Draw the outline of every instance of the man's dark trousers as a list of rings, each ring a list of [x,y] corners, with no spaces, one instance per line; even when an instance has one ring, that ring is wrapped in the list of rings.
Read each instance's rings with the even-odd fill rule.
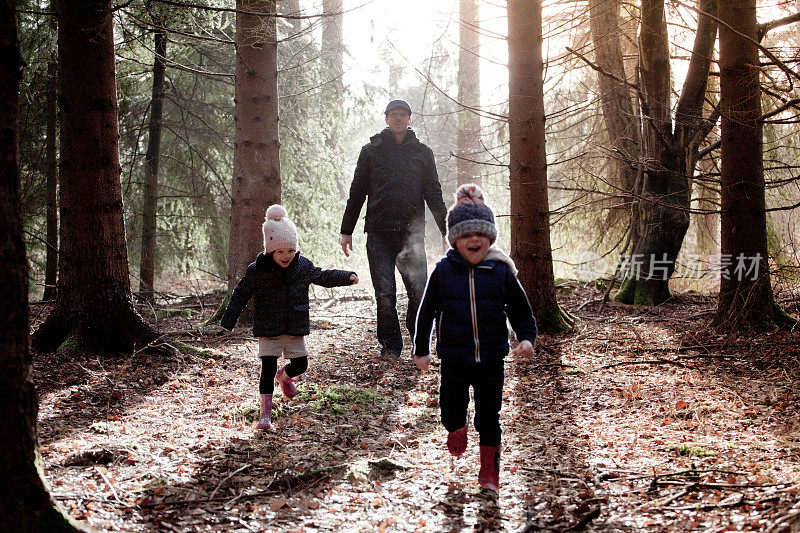
[[[425,250],[424,235],[420,232],[385,231],[368,233],[366,247],[371,277],[377,305],[377,338],[384,352],[400,355],[403,344],[396,304],[397,300],[396,295],[395,267],[399,270],[408,294],[408,305],[406,324],[410,334],[413,338],[416,315],[427,282],[427,264]]]

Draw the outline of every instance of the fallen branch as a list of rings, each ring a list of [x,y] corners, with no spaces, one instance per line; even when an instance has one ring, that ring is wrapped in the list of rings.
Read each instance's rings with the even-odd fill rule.
[[[678,356],[679,359],[701,359],[705,358],[710,359],[742,359],[742,357],[734,355],[725,355],[703,354],[695,354],[697,355],[692,355]]]
[[[654,359],[656,360],[632,361],[627,361],[619,362],[601,366],[597,368],[597,370],[630,365],[652,364],[657,365],[664,364],[677,366],[682,368],[686,368],[686,365],[677,361],[666,359]]]
[[[310,484],[327,478],[336,473],[346,469],[346,465],[336,465],[312,472],[275,479],[264,489],[253,493],[239,495],[235,497],[238,500],[248,500],[266,496],[273,496],[284,492],[305,483]],[[175,500],[168,500],[143,504],[138,506],[138,508],[152,508],[164,506],[181,506],[193,504],[197,504],[197,501]],[[203,500],[204,503],[217,502],[227,502],[231,500],[231,496],[221,496],[215,497],[213,492],[211,496]],[[238,470],[227,477],[218,485],[214,492],[221,487],[224,482],[246,467],[243,467]]]
[[[721,508],[731,508],[739,506],[745,503],[744,496],[743,494],[738,494],[732,496],[725,500],[712,504],[699,504],[676,507],[663,507],[664,510],[677,511],[708,510],[711,510]]]
[[[121,505],[129,508],[133,508],[137,507],[118,500],[108,498],[98,497],[93,497],[76,494],[51,494],[52,498],[60,501],[71,500],[93,502],[104,503],[114,505]]]
[[[579,475],[575,474],[566,473],[555,470],[547,469],[542,469],[530,467],[520,467],[520,469],[525,471],[532,472],[542,473],[566,479],[572,479],[580,483],[587,488],[590,488],[589,484],[585,481],[584,477]]]
[[[376,316],[373,315],[369,316],[364,315],[346,314],[331,314],[325,316],[335,318],[352,318],[370,320],[377,320]]]
[[[727,483],[715,483],[711,482],[707,483],[699,482],[686,482],[675,480],[666,480],[662,481],[654,480],[653,485],[659,485],[682,486],[695,486],[698,488],[705,488],[718,490],[733,489],[762,488],[778,487],[779,486],[789,485],[790,483],[752,484],[752,483],[735,484]]]
[[[698,487],[695,485],[690,485],[683,490],[670,497],[663,502],[660,503],[659,507],[664,508],[676,500],[688,495],[691,491],[696,489]]]
[[[94,468],[111,490],[114,497],[119,503],[125,504],[121,500],[115,488],[110,481],[106,475],[101,471],[99,467],[95,465]]]
[[[537,364],[532,367],[532,369],[547,368],[552,367],[575,368],[577,368],[576,365],[567,364],[563,363],[540,363],[542,364]]]
[[[698,476],[702,473],[719,473],[745,476],[749,473],[718,469],[690,469],[685,470],[663,474],[650,474],[639,477],[618,478],[619,480],[626,481],[631,481],[633,480],[651,478],[655,484],[660,478],[667,478],[679,476]]]
[[[533,472],[544,473],[552,475],[558,477],[583,480],[583,477],[577,474],[572,474],[550,469],[544,469],[524,466],[519,468],[521,470]]]
[[[216,487],[212,492],[207,501],[213,500],[214,496],[224,483],[231,479],[235,475],[252,466],[251,464],[247,464],[233,472],[223,479]]]
[[[582,529],[588,525],[593,519],[600,515],[601,509],[599,506],[592,509],[586,514],[575,524],[571,526],[565,528],[561,531],[578,531]]]
[[[782,517],[777,520],[766,529],[764,533],[772,533],[779,530],[781,528],[786,524],[792,522],[800,516],[800,501],[793,506],[791,511]]]

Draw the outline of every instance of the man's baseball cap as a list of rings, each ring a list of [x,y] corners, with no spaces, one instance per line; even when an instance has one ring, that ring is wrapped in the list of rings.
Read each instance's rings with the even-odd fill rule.
[[[389,102],[390,103],[386,106],[385,113],[386,116],[393,108],[401,107],[407,110],[410,116],[412,112],[410,105],[404,100],[397,99]]]

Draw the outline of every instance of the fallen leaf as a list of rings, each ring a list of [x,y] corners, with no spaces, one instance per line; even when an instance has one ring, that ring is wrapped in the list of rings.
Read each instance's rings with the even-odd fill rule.
[[[274,513],[287,505],[288,501],[284,499],[275,499],[277,500],[273,500],[270,504],[270,508],[271,508]]]

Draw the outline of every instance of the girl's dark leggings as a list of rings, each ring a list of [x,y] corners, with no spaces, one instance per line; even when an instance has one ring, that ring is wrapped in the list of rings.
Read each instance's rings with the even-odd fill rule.
[[[277,371],[278,357],[267,356],[261,358],[262,363],[259,384],[259,394],[273,394],[274,390],[274,379]],[[291,377],[298,376],[307,370],[308,366],[308,357],[297,357],[289,359],[289,363],[286,369],[287,374]]]
[[[502,392],[504,380],[504,363],[502,357],[476,363],[470,362],[443,360],[441,365],[440,406],[442,423],[449,433],[467,425],[468,404],[470,398],[469,389],[471,385],[474,391],[475,409],[474,425],[479,435],[479,444],[485,446],[499,446],[501,441],[500,411],[502,406]]]

